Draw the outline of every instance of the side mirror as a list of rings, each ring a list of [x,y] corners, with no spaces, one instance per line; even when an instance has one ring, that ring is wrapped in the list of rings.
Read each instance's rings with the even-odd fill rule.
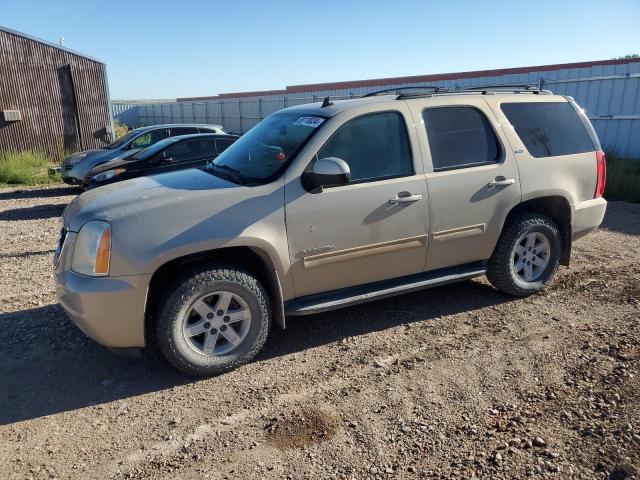
[[[313,193],[319,193],[323,187],[333,187],[348,184],[351,176],[348,164],[342,159],[335,157],[329,157],[317,160],[311,169],[303,173],[301,179],[303,186],[309,191]]]

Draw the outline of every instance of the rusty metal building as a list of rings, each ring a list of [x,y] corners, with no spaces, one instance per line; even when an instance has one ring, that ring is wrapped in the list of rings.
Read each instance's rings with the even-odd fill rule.
[[[82,150],[104,146],[110,140],[113,127],[105,63],[63,47],[0,26],[0,151],[41,150],[57,160],[65,152]]]

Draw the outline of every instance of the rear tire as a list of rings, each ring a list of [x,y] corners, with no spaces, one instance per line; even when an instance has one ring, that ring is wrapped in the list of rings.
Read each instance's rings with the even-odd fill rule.
[[[170,294],[159,308],[155,331],[158,347],[166,359],[178,369],[192,376],[211,376],[233,369],[250,361],[263,347],[270,329],[272,316],[267,294],[257,279],[248,273],[231,267],[212,269],[204,268],[187,273],[177,281]]]
[[[524,213],[516,216],[504,227],[493,254],[488,263],[487,277],[494,287],[508,294],[516,296],[527,296],[538,292],[545,288],[553,279],[558,268],[562,245],[561,236],[555,222],[545,215],[537,213]]]

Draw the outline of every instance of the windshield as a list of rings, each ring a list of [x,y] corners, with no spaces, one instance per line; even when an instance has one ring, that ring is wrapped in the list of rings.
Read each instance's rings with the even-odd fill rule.
[[[116,149],[121,147],[140,133],[139,131],[133,130],[126,134],[122,137],[119,138],[107,146],[106,148],[111,149]]]
[[[280,172],[295,156],[317,129],[325,121],[323,117],[289,113],[270,115],[240,138],[222,153],[210,164],[209,169],[216,171],[224,170],[232,172],[246,182],[265,182]]]
[[[141,160],[147,159],[153,156],[163,150],[170,145],[180,140],[180,137],[173,137],[169,138],[166,138],[138,151],[134,154],[128,157],[128,159],[137,160],[143,159]]]

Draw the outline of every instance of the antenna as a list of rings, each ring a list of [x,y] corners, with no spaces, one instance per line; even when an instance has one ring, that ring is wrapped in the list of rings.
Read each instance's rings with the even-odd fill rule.
[[[59,44],[60,46],[64,46],[65,39],[62,35],[59,39]]]
[[[330,101],[330,97],[328,96],[326,97],[325,97],[321,106],[321,108],[324,108],[333,105],[333,102]]]

